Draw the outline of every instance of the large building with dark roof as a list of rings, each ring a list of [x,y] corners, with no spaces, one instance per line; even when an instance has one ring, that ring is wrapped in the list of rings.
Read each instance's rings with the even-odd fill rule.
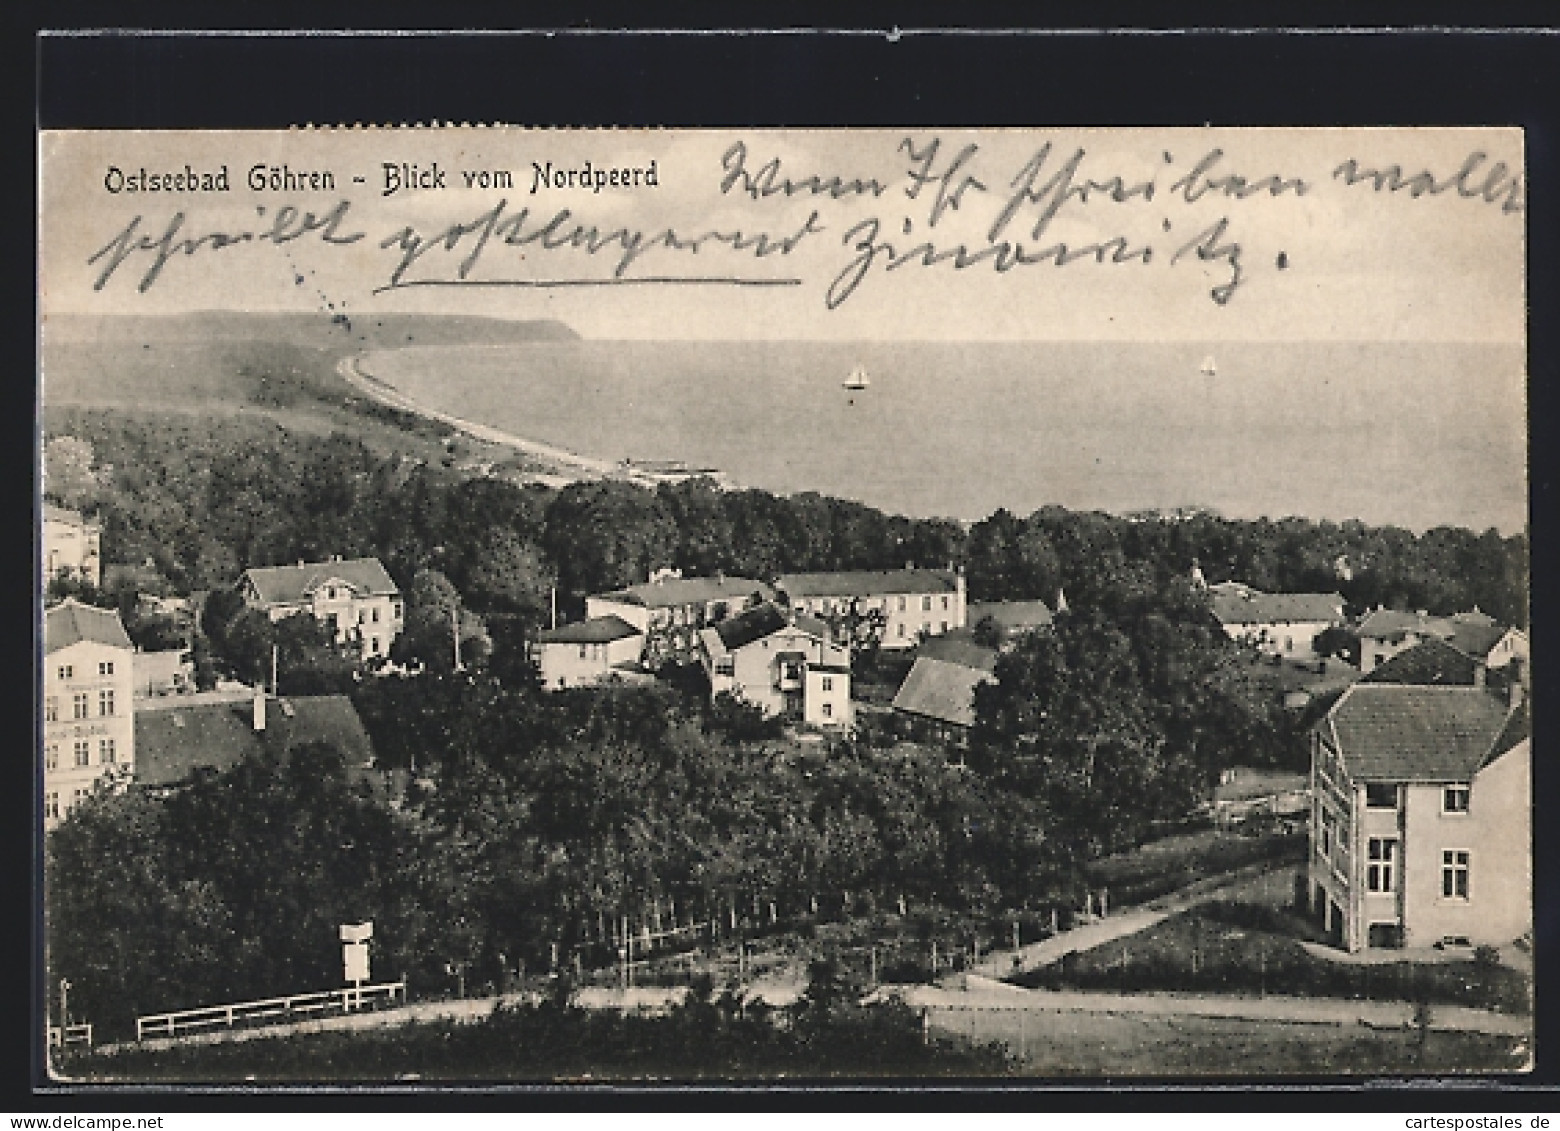
[[[539,632],[530,650],[544,689],[556,690],[602,683],[614,677],[635,678],[641,673],[644,635],[639,628],[618,616],[609,614]]]
[[[124,780],[137,763],[133,720],[134,650],[117,611],[98,608],[68,599],[46,610],[44,620],[44,828],[52,828],[103,779]]]
[[[968,621],[966,587],[963,571],[907,568],[902,570],[793,573],[780,576],[776,584],[781,602],[799,613],[841,623],[850,622],[852,641],[863,643],[861,626],[869,626],[873,642],[886,649],[912,648],[919,639],[966,627]]]
[[[658,571],[650,581],[586,598],[587,620],[616,617],[632,626],[642,634],[640,663],[652,671],[669,664],[697,662],[699,631],[772,598],[772,590],[762,582],[744,577],[724,576],[683,578],[678,571]]]
[[[135,715],[135,730],[139,758],[135,776],[136,785],[156,791],[175,789],[202,771],[223,772],[251,754],[268,751],[284,757],[296,749],[318,743],[331,745],[341,754],[349,770],[359,775],[373,763],[373,748],[352,701],[345,695],[296,696],[278,697],[245,690],[236,694],[221,692],[150,699]]]
[[[1532,929],[1531,816],[1529,714],[1521,681],[1500,695],[1485,687],[1378,683],[1366,680],[1347,688],[1313,730],[1311,780],[1314,803],[1307,881],[1312,910],[1339,946],[1354,952],[1370,947],[1428,946],[1446,942],[1505,945]]]
[[[1344,617],[1344,599],[1339,593],[1266,593],[1241,583],[1231,581],[1209,586],[1207,592],[1213,614],[1232,639],[1248,643],[1269,654],[1302,661],[1315,660],[1313,645],[1315,637],[1327,628],[1340,625]]]
[[[823,728],[849,727],[852,722],[850,648],[833,640],[829,626],[820,620],[767,602],[700,631],[702,661],[711,686],[712,697],[726,692],[763,710],[768,715]]]
[[[271,567],[256,567],[245,571],[239,588],[247,603],[265,611],[272,621],[306,612],[332,627],[338,641],[358,641],[366,659],[388,655],[392,642],[404,627],[403,601],[398,587],[377,558],[343,559],[333,557],[330,561]]]

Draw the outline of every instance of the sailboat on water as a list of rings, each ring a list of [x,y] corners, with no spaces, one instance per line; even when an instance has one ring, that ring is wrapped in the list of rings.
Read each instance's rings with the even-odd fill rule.
[[[1205,376],[1211,377],[1216,376],[1217,370],[1214,357],[1210,353],[1203,361],[1201,367],[1201,373]]]
[[[845,389],[855,391],[863,390],[869,387],[870,380],[864,366],[858,363],[842,383]]]

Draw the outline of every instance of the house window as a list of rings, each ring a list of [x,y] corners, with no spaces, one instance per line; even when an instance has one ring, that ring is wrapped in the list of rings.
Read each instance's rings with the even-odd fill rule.
[[[1368,839],[1367,868],[1367,887],[1370,892],[1381,893],[1389,893],[1395,891],[1394,878],[1394,867],[1396,856],[1397,842],[1396,838],[1381,838],[1373,837]]]
[[[79,788],[72,791],[72,805],[79,804],[89,794],[87,789]]]
[[[1333,820],[1324,813],[1321,824],[1321,853],[1324,858],[1331,858],[1333,842]]]
[[[58,744],[47,744],[45,755],[45,769],[49,771],[53,771],[58,769],[59,761],[59,751]]]
[[[923,596],[922,611],[930,611],[932,607],[932,601],[930,596]]]
[[[112,676],[114,673],[114,661],[103,661],[98,664],[99,676]]]
[[[114,716],[114,691],[106,689],[99,692],[99,716]]]
[[[1442,885],[1443,898],[1465,900],[1469,899],[1469,885],[1470,853],[1465,850],[1445,850],[1443,854]]]
[[[88,717],[89,709],[89,695],[85,692],[78,692],[73,695],[73,719],[84,719]]]
[[[57,670],[59,680],[67,680],[73,678],[73,665],[61,665]]]
[[[734,657],[728,655],[715,658],[714,670],[716,674],[724,676],[734,676]]]
[[[100,740],[99,747],[100,763],[106,765],[112,765],[116,763],[116,746],[114,738],[105,738]]]
[[[367,612],[363,609],[359,609],[358,614],[358,619],[357,623],[361,625],[365,624],[367,619]]]
[[[579,659],[584,660],[588,658],[588,645],[582,643],[579,647]]]
[[[45,707],[45,722],[54,722],[58,721],[58,701],[57,697],[51,696],[46,698]]]
[[[950,598],[945,595],[941,599],[941,608],[946,611],[950,608]]]
[[[1365,790],[1367,807],[1377,809],[1396,809],[1398,805],[1398,787],[1394,784],[1368,783]]]
[[[832,718],[832,703],[826,702],[822,704],[822,714],[824,718]]]
[[[331,600],[335,600],[337,596],[337,592],[336,588],[332,586],[327,588],[327,599]]]
[[[370,639],[370,648],[371,654],[379,654],[381,645],[379,636],[372,636]]]
[[[378,623],[380,620],[380,609],[378,606],[374,606],[371,611],[371,619],[373,623]]]
[[[392,602],[392,613],[393,619],[399,620],[402,615],[402,603],[398,600]]]
[[[833,679],[829,676],[823,676],[821,682],[823,692],[831,692],[833,689]]]
[[[902,639],[906,633],[906,627],[904,623],[901,622],[896,625],[897,631],[897,636]]]
[[[79,767],[87,767],[90,763],[90,749],[88,740],[76,740],[74,744],[73,752],[74,756],[74,766]]]
[[[897,609],[902,612],[906,610],[907,606],[907,598],[904,596],[899,596],[897,600]]]
[[[945,634],[949,628],[949,622],[945,620],[940,622],[940,631]]]
[[[1293,652],[1293,637],[1285,637],[1285,652]]]
[[[44,814],[46,818],[53,819],[58,819],[60,815],[59,793],[55,792],[46,793],[44,804]]]
[[[1470,805],[1470,787],[1465,785],[1446,786],[1443,792],[1443,812],[1448,814],[1457,813],[1468,813]]]

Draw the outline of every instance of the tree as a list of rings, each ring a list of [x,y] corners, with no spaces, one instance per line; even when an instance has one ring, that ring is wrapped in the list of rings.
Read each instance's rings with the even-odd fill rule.
[[[480,610],[498,615],[522,618],[535,625],[549,606],[550,594],[556,579],[544,563],[538,550],[511,530],[495,528],[486,535],[476,549],[475,560],[469,571],[469,588],[473,601]]]
[[[576,482],[561,490],[548,508],[544,543],[548,556],[557,567],[559,584],[572,593],[596,593],[644,581],[653,569],[669,565],[677,551],[678,529],[653,492],[622,481]]]
[[[406,595],[404,627],[392,645],[390,658],[402,664],[420,664],[430,671],[451,671],[454,664],[454,636],[457,622],[460,627],[462,664],[468,666],[483,663],[491,649],[491,641],[480,617],[463,609],[460,595],[450,581],[437,570],[419,569]]]
[[[62,435],[48,441],[44,449],[44,492],[47,497],[65,507],[80,509],[91,507],[98,499],[100,484],[94,468],[94,450],[91,443],[71,435]]]

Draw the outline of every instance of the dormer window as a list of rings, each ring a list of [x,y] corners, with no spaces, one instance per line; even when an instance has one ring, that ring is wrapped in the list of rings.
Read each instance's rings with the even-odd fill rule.
[[[1470,809],[1471,789],[1469,785],[1449,785],[1443,789],[1443,813],[1450,814],[1466,814]]]
[[[1365,788],[1366,800],[1366,807],[1374,809],[1396,809],[1398,805],[1398,786],[1394,784],[1368,783]]]

